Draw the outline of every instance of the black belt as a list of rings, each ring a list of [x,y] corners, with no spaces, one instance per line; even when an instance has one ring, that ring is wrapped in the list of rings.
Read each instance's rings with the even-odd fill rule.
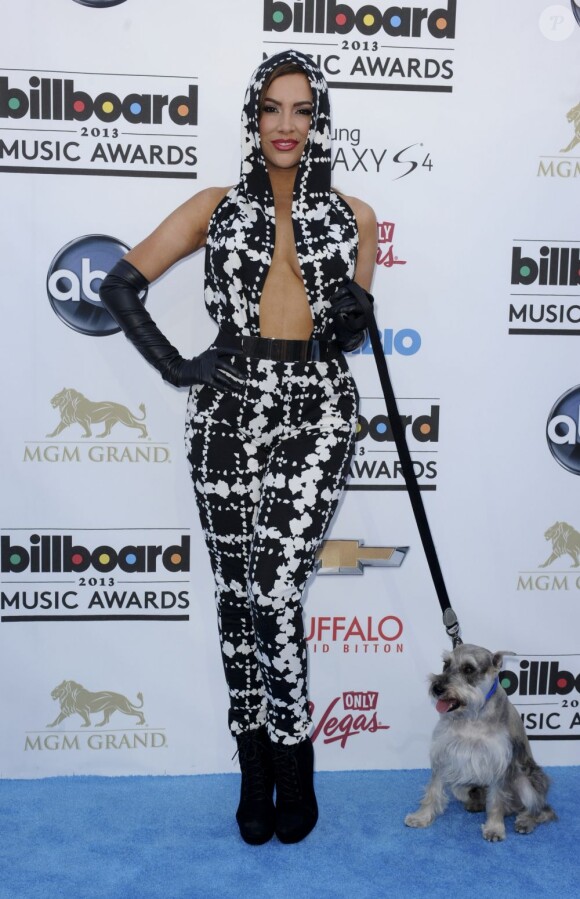
[[[336,344],[331,341],[312,339],[306,341],[278,339],[259,337],[231,335],[221,329],[214,343],[215,347],[229,347],[240,349],[248,357],[284,362],[325,361],[339,356],[340,352]]]

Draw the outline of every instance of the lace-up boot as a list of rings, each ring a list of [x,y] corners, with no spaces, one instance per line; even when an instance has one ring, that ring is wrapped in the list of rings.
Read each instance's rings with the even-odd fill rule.
[[[313,786],[313,771],[314,755],[311,741],[309,737],[295,745],[272,744],[276,785],[276,816],[275,831],[279,840],[284,843],[296,843],[305,838],[315,826],[318,818],[318,808]]]
[[[239,761],[242,776],[240,801],[236,814],[236,818],[242,838],[249,844],[258,845],[269,841],[274,834],[275,814],[273,799],[274,777],[272,757],[272,748],[265,726],[241,734],[236,737]]]

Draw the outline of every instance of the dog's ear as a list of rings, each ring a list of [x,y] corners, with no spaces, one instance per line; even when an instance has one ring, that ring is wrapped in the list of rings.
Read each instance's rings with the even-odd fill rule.
[[[503,661],[504,656],[514,656],[518,654],[511,651],[498,651],[493,654],[492,661],[494,668],[498,671],[502,668]]]

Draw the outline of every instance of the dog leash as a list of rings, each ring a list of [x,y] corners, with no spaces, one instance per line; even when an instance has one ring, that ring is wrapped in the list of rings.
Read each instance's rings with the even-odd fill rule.
[[[416,475],[413,466],[395,396],[392,386],[382,344],[372,306],[368,299],[365,291],[352,280],[346,285],[359,302],[366,320],[370,339],[391,426],[409,496],[434,585],[442,612],[444,626],[452,642],[453,648],[462,643],[459,633],[460,627],[458,619],[451,605],[436,551]]]

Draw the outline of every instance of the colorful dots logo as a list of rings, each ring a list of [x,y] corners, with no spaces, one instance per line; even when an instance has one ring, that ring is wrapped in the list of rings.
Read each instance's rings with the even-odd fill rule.
[[[196,84],[187,83],[187,92],[170,97],[168,93],[151,93],[135,91],[134,81],[136,76],[116,76],[114,80],[128,80],[128,93],[114,93],[108,85],[105,90],[95,89],[96,81],[115,77],[106,75],[98,76],[81,73],[76,80],[72,77],[48,77],[29,76],[27,86],[22,84],[22,75],[14,69],[9,77],[4,75],[0,76],[0,118],[21,119],[28,115],[31,120],[50,121],[85,122],[94,117],[100,122],[110,124],[122,119],[133,124],[158,125],[167,124],[167,119],[180,126],[197,125],[198,107],[198,88]],[[82,79],[83,89],[79,89],[77,85]],[[149,79],[151,84],[157,84],[158,80]]]
[[[30,534],[27,547],[13,542],[11,536],[2,536],[0,540],[1,572],[7,574],[28,571],[32,573],[82,573],[91,568],[100,573],[111,573],[117,568],[127,573],[155,572],[164,569],[169,572],[176,573],[190,570],[190,536],[181,535],[180,541],[164,548],[160,545],[130,545],[117,548],[104,544],[92,549],[80,543],[76,543],[71,535],[52,534],[48,535]]]
[[[401,415],[401,419],[408,436],[413,438],[420,443],[437,442],[439,437],[439,417],[440,407],[432,404],[429,414],[420,415],[415,417],[411,415]],[[387,415],[381,413],[370,417],[360,414],[358,419],[355,438],[358,443],[368,437],[375,442],[381,443],[385,442],[394,443],[394,437],[389,419]]]
[[[568,246],[544,244],[540,241],[528,240],[525,248],[517,245],[512,248],[512,262],[511,283],[515,286],[537,284],[541,286],[564,287],[575,287],[580,286],[580,248],[576,246]]]
[[[116,333],[120,330],[117,324],[100,302],[98,291],[101,283],[107,273],[129,250],[128,246],[114,238],[104,235],[89,235],[73,240],[58,251],[50,265],[47,278],[47,290],[50,303],[57,316],[70,328],[88,336],[106,336]],[[143,293],[142,300],[147,296]]]
[[[291,3],[280,0],[264,0],[264,31],[284,32],[291,28],[296,33],[323,34],[347,34],[355,30],[363,35],[372,36],[382,30],[391,37],[408,37],[419,38],[425,36],[425,31],[437,38],[451,38],[455,37],[456,0],[448,0],[447,5],[430,10],[418,7],[385,5],[384,1],[379,5],[365,4],[356,9],[346,3],[339,3],[334,0],[297,0]]]

